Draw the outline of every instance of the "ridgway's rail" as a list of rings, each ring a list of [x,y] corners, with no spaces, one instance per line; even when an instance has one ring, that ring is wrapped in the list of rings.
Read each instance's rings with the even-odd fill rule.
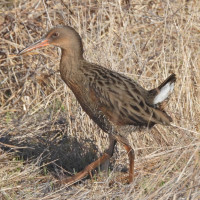
[[[69,178],[63,179],[62,182],[70,184],[77,182],[88,175],[91,171],[104,162],[109,162],[109,158],[113,155],[114,147],[117,141],[118,142],[123,145],[127,152],[129,159],[129,172],[128,181],[130,184],[133,180],[134,174],[134,152],[126,138],[128,134],[134,131],[136,127],[145,128],[151,128],[156,124],[169,125],[172,120],[165,112],[162,105],[172,92],[176,78],[175,74],[171,74],[159,87],[151,90],[146,90],[135,81],[123,75],[96,64],[90,63],[83,58],[83,45],[80,35],[71,27],[67,26],[52,28],[43,38],[21,51],[19,55],[23,54],[37,48],[52,45],[60,47],[62,51],[62,54],[60,64],[60,73],[63,80],[72,91],[83,109],[96,124],[105,132],[109,134],[109,147],[100,158],[87,166],[84,170]]]

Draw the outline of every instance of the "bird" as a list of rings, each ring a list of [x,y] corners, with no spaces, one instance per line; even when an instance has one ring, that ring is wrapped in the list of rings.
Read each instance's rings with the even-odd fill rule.
[[[61,78],[71,90],[82,108],[87,114],[102,130],[108,134],[109,142],[109,147],[100,158],[86,166],[84,169],[71,177],[63,178],[61,182],[67,184],[73,184],[90,175],[92,170],[104,163],[109,162],[109,159],[112,157],[116,143],[120,143],[125,149],[128,155],[129,161],[129,166],[128,183],[132,183],[134,179],[134,164],[135,154],[133,149],[127,138],[128,135],[139,129],[150,129],[156,124],[170,126],[172,119],[164,110],[164,103],[169,100],[170,95],[173,91],[176,79],[176,75],[173,73],[159,86],[153,89],[149,90],[144,89],[139,83],[127,76],[94,63],[89,62],[83,58],[83,42],[78,32],[70,26],[64,25],[66,26],[58,26],[51,29],[39,40],[19,52],[18,55],[20,56],[32,50],[51,45],[61,48],[60,71]]]

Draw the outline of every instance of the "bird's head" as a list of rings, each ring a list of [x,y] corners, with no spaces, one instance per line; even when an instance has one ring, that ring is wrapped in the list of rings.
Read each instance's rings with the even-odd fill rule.
[[[80,36],[72,27],[68,26],[64,26],[62,27],[57,27],[53,28],[43,37],[39,40],[27,47],[18,53],[18,55],[21,55],[25,53],[33,50],[39,48],[44,47],[50,45],[58,46],[59,47],[63,50],[67,52],[71,52],[79,54],[81,57],[83,53],[83,48],[81,38]]]

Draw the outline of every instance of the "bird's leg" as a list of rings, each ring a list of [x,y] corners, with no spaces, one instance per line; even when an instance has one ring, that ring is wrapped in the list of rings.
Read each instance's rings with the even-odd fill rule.
[[[110,133],[109,136],[109,146],[107,150],[105,151],[109,156],[110,154],[110,158],[112,157],[114,152],[114,148],[117,142]],[[108,174],[108,170],[110,161],[110,159],[106,160],[103,164],[102,163],[101,170],[106,172],[106,174]]]
[[[69,185],[73,184],[81,180],[87,176],[88,176],[88,175],[91,171],[92,170],[99,166],[99,165],[103,163],[108,159],[111,158],[109,157],[111,156],[106,153],[104,153],[101,157],[87,166],[81,171],[76,174],[73,176],[69,178],[63,179],[61,181],[62,185],[63,183],[67,183]]]
[[[68,178],[61,180],[61,183],[68,183],[66,184],[70,185],[74,183],[79,181],[87,176],[89,175],[87,174],[91,174],[91,171],[108,160],[109,160],[111,156],[112,157],[114,149],[115,143],[116,145],[116,140],[114,138],[110,137],[109,136],[110,140],[110,144],[108,150],[106,150],[106,152],[98,159],[87,166],[80,172],[79,172],[75,175],[69,178]]]
[[[121,136],[116,136],[116,140],[123,145],[126,150],[128,154],[129,160],[129,182],[130,184],[133,180],[134,174],[134,157],[135,159],[134,151],[129,144],[129,143],[126,138],[125,138]]]
[[[124,143],[124,148],[125,148],[128,154],[129,160],[129,183],[133,182],[134,172],[134,160],[135,156],[134,155],[134,151],[129,145],[125,144]]]

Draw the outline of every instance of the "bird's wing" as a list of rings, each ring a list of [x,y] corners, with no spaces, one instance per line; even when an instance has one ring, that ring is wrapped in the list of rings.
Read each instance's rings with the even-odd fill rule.
[[[117,125],[137,125],[141,126],[143,125],[152,127],[155,123],[166,124],[170,124],[171,119],[165,112],[154,108],[148,105],[145,101],[145,97],[147,91],[134,81],[127,77],[113,71],[108,70],[108,69],[96,66],[93,66],[94,70],[90,69],[88,73],[88,77],[90,77],[90,89],[93,97],[97,103],[98,109],[113,123]]]

